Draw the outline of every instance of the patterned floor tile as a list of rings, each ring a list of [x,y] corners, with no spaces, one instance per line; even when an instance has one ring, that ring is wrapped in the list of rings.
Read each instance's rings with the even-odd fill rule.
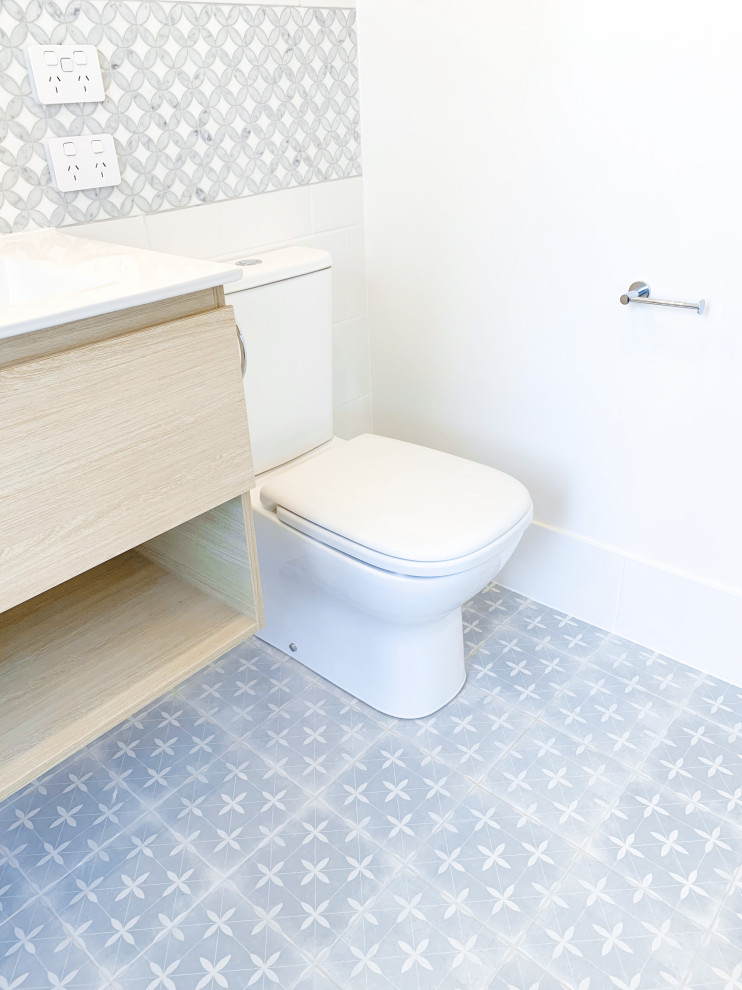
[[[471,781],[399,736],[390,733],[363,755],[323,793],[323,798],[336,813],[384,848],[404,861],[414,858],[422,838],[434,834],[471,788]]]
[[[529,599],[499,585],[492,581],[464,607],[483,616],[494,616],[503,623],[511,619],[523,608],[533,604]]]
[[[730,822],[717,818],[701,807],[686,804],[675,794],[645,779],[638,779],[630,784],[588,846],[590,853],[637,884],[650,885],[653,892],[670,906],[704,927],[710,926],[732,888],[732,878],[742,859],[742,831]]]
[[[676,705],[652,694],[636,681],[625,682],[615,676],[588,666],[571,680],[541,716],[544,722],[630,768],[636,768],[642,765],[678,712]]]
[[[577,851],[559,836],[478,787],[460,803],[438,832],[422,843],[411,865],[453,903],[461,903],[501,938],[514,942],[529,924],[543,898],[563,874]]]
[[[0,805],[0,990],[64,987],[70,990],[235,990],[250,986],[311,990],[742,990],[742,690],[491,584],[464,609],[469,679],[457,698],[429,718],[407,721],[381,715],[259,640],[246,642]]]
[[[668,985],[660,974],[664,973],[679,981],[690,966],[703,941],[703,932],[684,917],[665,905],[651,900],[636,901],[631,886],[621,877],[592,858],[583,856],[575,862],[554,896],[538,915],[519,947],[567,986],[595,988],[611,985],[642,990]],[[637,910],[637,903],[643,903],[644,911]]]
[[[550,645],[559,651],[578,660],[585,661],[594,654],[608,636],[607,632],[563,613],[532,603],[521,608],[514,617],[507,620],[507,625],[542,641],[547,637]]]
[[[561,653],[528,637],[510,634],[505,630],[506,635],[495,634],[488,639],[471,664],[474,684],[520,712],[528,713],[535,717],[544,711],[565,688],[583,665],[579,660]]]
[[[245,901],[230,886],[224,885],[195,907],[192,928],[180,947],[163,940],[154,945],[124,973],[125,987],[139,988],[165,986],[165,976],[179,989],[194,990],[207,987],[241,988],[250,986],[260,988],[279,987],[293,988],[306,968],[306,961],[299,951],[270,926],[255,924]]]
[[[82,946],[70,937],[46,900],[40,896],[17,912],[13,918],[0,925],[0,988],[30,987],[34,990],[46,990],[51,987],[97,988],[101,982],[100,972]]]
[[[330,975],[342,986],[419,988],[428,987],[444,988],[486,986],[489,978],[507,956],[507,947],[471,914],[458,911],[420,876],[403,869],[376,898],[367,913],[346,932],[325,964]]]
[[[336,815],[327,806],[317,803],[304,808],[277,837],[280,841],[261,851],[231,874],[230,881],[252,905],[257,916],[274,919],[273,924],[287,937],[315,956],[331,945],[357,918],[365,913],[379,893],[400,869],[398,860]]]
[[[722,817],[728,818],[742,827],[742,759],[742,737],[730,739],[730,732],[715,722],[703,720],[696,714],[683,711],[665,730],[646,760],[642,770],[647,776],[691,802],[700,804]]]
[[[644,689],[656,696],[662,697],[677,705],[685,702],[698,684],[701,676],[696,670],[655,652],[648,651],[622,638],[612,635],[606,638],[589,660],[590,665],[609,673],[628,684],[640,683]]]
[[[479,778],[480,785],[571,842],[581,846],[586,842],[606,815],[617,793],[621,793],[631,777],[631,771],[615,761],[594,751],[547,725],[537,723],[525,733],[497,763]]]
[[[691,695],[687,700],[687,708],[709,721],[714,722],[738,739],[742,734],[742,689],[708,675],[699,679]]]
[[[742,953],[739,946],[734,946],[720,939],[711,938],[700,952],[682,986],[683,990],[687,987],[690,990],[742,990]]]
[[[526,956],[519,952],[514,952],[503,964],[486,990],[564,990],[564,984],[559,982]]]
[[[535,720],[530,712],[514,708],[496,695],[480,689],[477,682],[467,684],[457,697],[442,710],[424,719],[401,721],[392,730],[407,738],[424,751],[476,782],[520,737]]]

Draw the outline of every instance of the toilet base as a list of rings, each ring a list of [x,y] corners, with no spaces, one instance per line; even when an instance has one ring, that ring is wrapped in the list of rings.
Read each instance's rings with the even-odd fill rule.
[[[364,702],[389,716],[410,719],[426,716],[440,709],[460,691],[466,680],[461,612],[461,604],[489,580],[490,574],[472,573],[468,587],[462,589],[460,577],[418,578],[381,571],[315,541],[286,526],[257,504],[254,516],[266,624],[257,636]]]
[[[351,614],[347,609],[330,621],[310,614],[315,606],[301,595],[283,600],[280,619],[268,623],[257,636],[370,706],[392,717],[413,719],[432,714],[458,694],[466,680],[460,609],[429,622],[410,625],[395,625]]]

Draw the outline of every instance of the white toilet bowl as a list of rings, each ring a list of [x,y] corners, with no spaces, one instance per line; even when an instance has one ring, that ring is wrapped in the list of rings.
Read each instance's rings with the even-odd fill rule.
[[[259,484],[252,497],[266,622],[257,635],[378,710],[398,718],[422,717],[444,706],[460,689],[466,679],[460,606],[494,577],[511,555],[532,517],[531,497],[520,482],[490,467],[424,447],[366,433],[347,442],[332,437],[332,259],[325,251],[293,247],[235,260],[243,270],[243,278],[224,287],[243,339],[243,370],[252,455]]]
[[[367,434],[347,443],[339,439],[259,477],[252,496],[266,621],[260,637],[378,710],[399,718],[418,718],[436,711],[457,694],[466,680],[460,607],[496,575],[513,552],[532,517],[531,499],[522,485],[501,472],[436,451]]]

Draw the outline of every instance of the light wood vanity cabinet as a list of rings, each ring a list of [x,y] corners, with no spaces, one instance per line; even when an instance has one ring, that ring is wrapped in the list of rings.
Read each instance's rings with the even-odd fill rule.
[[[260,628],[262,615],[249,492],[254,483],[234,316],[220,289],[210,290],[0,341],[0,798],[8,795]]]

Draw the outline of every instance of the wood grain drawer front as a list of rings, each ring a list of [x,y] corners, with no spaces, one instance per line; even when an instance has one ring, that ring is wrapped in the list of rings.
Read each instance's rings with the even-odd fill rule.
[[[235,324],[232,309],[226,307],[15,365],[0,371],[0,612],[34,596],[248,490],[254,484]]]

